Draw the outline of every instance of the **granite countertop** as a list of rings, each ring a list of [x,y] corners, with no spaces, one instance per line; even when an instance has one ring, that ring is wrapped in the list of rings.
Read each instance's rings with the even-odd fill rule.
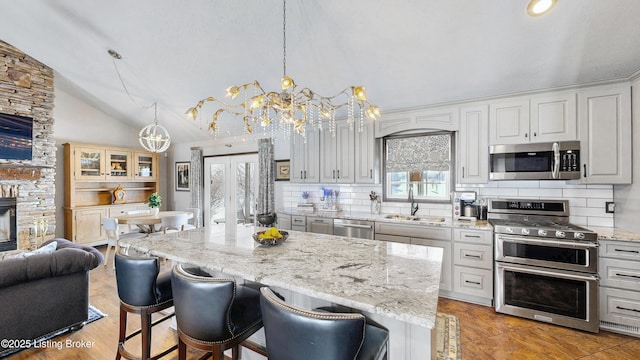
[[[125,245],[140,251],[180,262],[188,263],[269,286],[279,287],[305,295],[432,329],[435,324],[443,252],[441,248],[292,231],[284,243],[271,247],[263,247],[254,242],[251,235],[256,229],[250,225],[239,225],[226,232],[222,230],[207,231],[203,228],[168,234],[155,234],[144,238],[120,240]]]
[[[614,240],[640,242],[640,233],[637,233],[618,228],[600,227],[589,227],[589,229],[598,233],[598,240]]]
[[[301,210],[297,208],[285,208],[277,212],[292,215],[313,216],[331,218],[354,220],[358,220],[395,223],[404,224],[422,225],[461,228],[484,230],[493,230],[493,228],[486,220],[470,221],[453,221],[451,217],[416,216],[412,216],[395,214],[373,214],[366,212],[326,211],[318,209],[312,212],[307,210]]]

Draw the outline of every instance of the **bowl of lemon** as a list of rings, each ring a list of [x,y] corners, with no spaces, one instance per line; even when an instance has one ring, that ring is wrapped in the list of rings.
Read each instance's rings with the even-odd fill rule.
[[[254,240],[261,245],[272,246],[280,244],[288,238],[288,232],[280,230],[279,231],[276,227],[272,227],[266,230],[257,232],[252,235]]]

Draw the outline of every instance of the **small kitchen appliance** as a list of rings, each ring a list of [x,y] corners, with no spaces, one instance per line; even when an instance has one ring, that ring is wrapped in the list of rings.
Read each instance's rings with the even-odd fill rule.
[[[477,193],[472,191],[454,191],[452,195],[452,208],[453,220],[459,220],[476,221],[476,205]]]

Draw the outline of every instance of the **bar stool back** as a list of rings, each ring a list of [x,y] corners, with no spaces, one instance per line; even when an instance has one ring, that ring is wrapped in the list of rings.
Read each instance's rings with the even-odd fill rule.
[[[179,359],[186,359],[186,347],[190,346],[213,353],[213,360],[224,360],[224,351],[232,348],[232,359],[238,359],[240,355],[240,344],[262,327],[262,323],[260,307],[260,296],[258,291],[244,286],[237,286],[232,279],[222,279],[198,275],[186,271],[181,265],[176,265],[172,272],[172,282],[177,326],[179,341]]]
[[[151,314],[173,306],[170,272],[160,273],[160,265],[158,257],[127,256],[118,251],[114,257],[118,295],[120,299],[120,323],[117,359],[124,357],[128,359],[157,359],[175,350],[177,345],[171,347],[156,355],[151,356],[151,331],[152,327],[174,315],[173,312],[153,322],[151,320]],[[135,356],[125,348],[124,342],[141,333],[142,347],[141,357]],[[140,314],[141,320],[141,328],[127,335],[127,319],[128,313]]]
[[[261,302],[266,341],[266,346],[269,360],[291,360],[295,359],[316,360],[330,359],[334,360],[375,359],[386,359],[387,354],[388,330],[368,323],[364,315],[357,313],[341,313],[310,311],[289,305],[277,296],[268,287],[262,287],[261,292]]]

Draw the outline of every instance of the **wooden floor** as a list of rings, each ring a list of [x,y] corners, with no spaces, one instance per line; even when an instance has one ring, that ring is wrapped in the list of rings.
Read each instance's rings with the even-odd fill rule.
[[[466,360],[499,359],[515,359],[519,360],[534,359],[565,359],[604,360],[640,359],[640,339],[608,332],[593,334],[505,315],[495,313],[492,308],[440,298],[438,310],[459,317],[461,325],[462,358]],[[49,360],[76,359],[115,359],[117,344],[119,303],[111,257],[108,268],[102,266],[91,271],[90,303],[109,316],[87,325],[79,331],[55,338],[52,347],[23,351],[8,358],[12,360],[25,359],[45,359]],[[155,352],[178,342],[175,332],[169,328],[170,320],[155,327],[153,334]],[[139,355],[139,343],[131,341],[129,349]],[[131,329],[140,325],[134,316],[130,316]],[[196,359],[203,353],[190,351],[189,358]],[[177,359],[177,351],[175,351],[163,359]],[[79,347],[83,341],[88,347]],[[71,345],[68,341],[77,342]]]

